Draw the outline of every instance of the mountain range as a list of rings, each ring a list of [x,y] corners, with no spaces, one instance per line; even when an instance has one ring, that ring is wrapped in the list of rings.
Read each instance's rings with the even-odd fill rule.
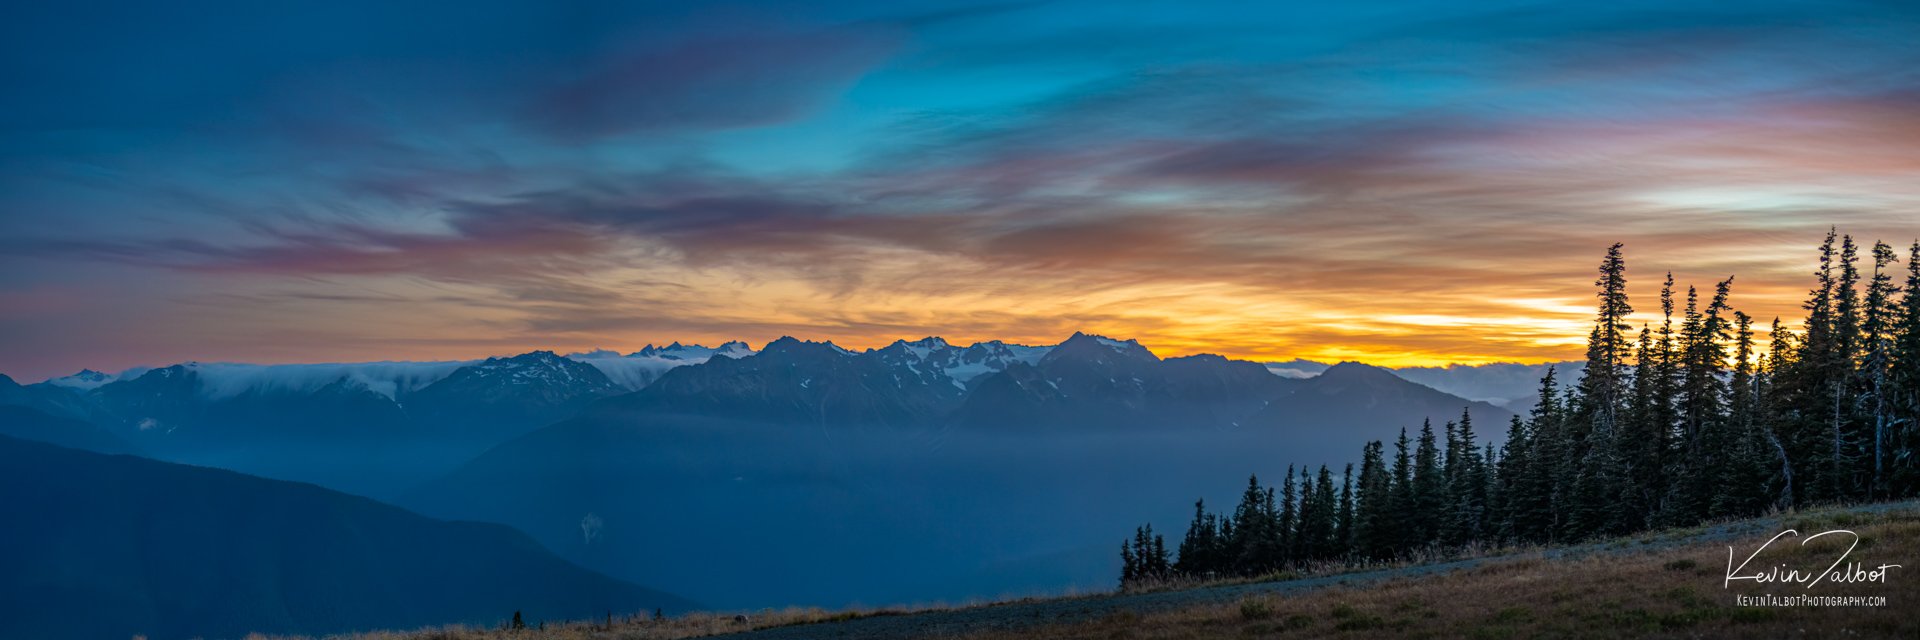
[[[932,337],[861,351],[785,337],[756,350],[738,341],[715,347],[674,344],[623,354],[605,351],[561,355],[547,351],[461,362],[268,365],[190,363],[111,374],[88,372],[24,386],[0,379],[0,433],[316,484],[381,499],[432,517],[507,524],[581,566],[725,607],[910,603],[1106,585],[1117,561],[1106,538],[1139,524],[1143,505],[1181,505],[1244,482],[1246,473],[1275,477],[1292,465],[1330,465],[1337,476],[1364,444],[1470,413],[1482,441],[1498,441],[1510,410],[1408,380],[1393,370],[1355,363],[1258,363],[1208,355],[1162,358],[1137,342],[1077,333],[1055,346],[1024,346],[995,341],[960,346]],[[1493,400],[1526,395],[1480,374],[1474,393]],[[1189,514],[1147,506],[1146,515],[1172,529]]]
[[[439,475],[496,443],[577,413],[594,400],[633,391],[672,367],[701,363],[715,355],[751,353],[741,342],[713,349],[675,344],[622,356],[602,354],[557,355],[547,350],[467,362],[384,362],[351,364],[267,365],[186,363],[109,375],[90,370],[32,385],[0,383],[0,403],[28,406],[48,415],[96,424],[146,452],[162,459],[220,467],[276,478],[314,482],[363,495],[384,496]]]
[[[1255,363],[1210,356],[1161,359],[1139,343],[1078,334],[1042,352],[921,340],[858,353],[825,343],[782,338],[750,356],[673,369],[641,391],[597,401],[579,415],[504,443],[399,501],[434,516],[513,523],[577,562],[621,576],[644,576],[703,600],[741,608],[793,604],[907,603],[1103,585],[1116,561],[1104,537],[1131,527],[1143,504],[1181,504],[1243,481],[1246,473],[1282,474],[1289,463],[1340,466],[1355,457],[1362,443],[1471,412],[1483,440],[1497,439],[1510,412],[1402,380],[1386,370],[1348,362],[1308,379],[1281,378]],[[735,562],[722,566],[667,549],[722,549]],[[582,539],[576,525],[589,515],[606,524],[600,538]]]

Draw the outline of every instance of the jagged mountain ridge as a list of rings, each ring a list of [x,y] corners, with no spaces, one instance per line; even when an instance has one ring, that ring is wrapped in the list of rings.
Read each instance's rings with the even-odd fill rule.
[[[624,354],[603,351],[563,356],[547,351],[465,362],[270,366],[185,363],[123,375],[95,386],[106,375],[80,375],[0,392],[0,404],[23,404],[51,416],[97,424],[141,451],[168,460],[228,468],[270,477],[314,482],[382,498],[434,477],[499,443],[584,412],[665,413],[763,423],[1023,431],[1240,429],[1311,423],[1342,428],[1356,424],[1359,406],[1327,413],[1310,406],[1256,420],[1255,413],[1313,382],[1277,376],[1256,363],[1206,355],[1162,359],[1136,341],[1077,333],[1055,346],[1026,346],[991,340],[960,347],[933,336],[860,351],[783,337],[757,352],[741,341],[710,347],[675,343]],[[1442,397],[1418,410],[1454,416],[1467,401]],[[1401,425],[1409,413],[1370,414],[1369,421]],[[648,376],[648,384],[628,393],[635,381]]]

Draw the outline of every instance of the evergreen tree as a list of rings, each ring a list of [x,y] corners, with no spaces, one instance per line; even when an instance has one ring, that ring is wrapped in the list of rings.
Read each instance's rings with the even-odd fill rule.
[[[1506,530],[1503,525],[1503,518],[1498,506],[1505,500],[1502,495],[1503,485],[1497,471],[1504,459],[1499,457],[1495,446],[1491,441],[1484,445],[1481,456],[1480,477],[1482,481],[1482,503],[1484,507],[1481,523],[1476,539],[1496,543],[1507,538]]]
[[[1830,229],[1819,248],[1818,267],[1814,272],[1816,283],[1803,306],[1808,313],[1792,369],[1785,371],[1780,382],[1790,450],[1793,458],[1801,463],[1800,476],[1807,479],[1799,488],[1800,498],[1811,501],[1832,499],[1833,477],[1841,454],[1838,444],[1837,425],[1830,412],[1819,410],[1836,391],[1832,390],[1835,354],[1840,351],[1836,343],[1835,301],[1837,286],[1835,271],[1837,229]]]
[[[1338,505],[1330,471],[1326,466],[1322,465],[1313,484],[1313,518],[1305,523],[1307,527],[1308,550],[1303,554],[1307,558],[1322,560],[1334,557],[1337,553],[1334,543],[1338,516]]]
[[[1459,424],[1448,423],[1449,461],[1447,469],[1447,488],[1448,506],[1445,511],[1446,517],[1441,538],[1444,545],[1455,546],[1483,537],[1487,486],[1484,463],[1474,436],[1470,411],[1464,409]]]
[[[1796,460],[1806,460],[1795,451],[1805,452],[1796,446],[1791,428],[1797,415],[1788,408],[1787,403],[1794,398],[1793,373],[1798,367],[1794,355],[1797,351],[1796,340],[1793,333],[1782,325],[1780,318],[1774,317],[1769,332],[1770,347],[1765,362],[1763,393],[1756,400],[1765,417],[1759,426],[1760,433],[1777,460],[1777,472],[1772,480],[1777,489],[1777,495],[1771,505],[1784,511],[1793,508],[1796,496],[1795,469]]]
[[[1235,565],[1243,575],[1257,575],[1273,569],[1279,554],[1278,522],[1269,509],[1268,491],[1260,487],[1257,475],[1249,477],[1249,483],[1234,514],[1235,527],[1234,534]]]
[[[1123,562],[1121,583],[1122,589],[1144,582],[1161,581],[1171,577],[1172,567],[1169,554],[1165,547],[1163,537],[1153,532],[1151,524],[1136,528],[1134,538],[1122,544],[1122,558]]]
[[[1516,538],[1527,542],[1550,542],[1562,529],[1563,523],[1560,511],[1560,492],[1567,447],[1562,422],[1562,414],[1555,369],[1550,366],[1542,381],[1539,400],[1530,415],[1526,429],[1529,437],[1519,475],[1512,484],[1509,506]]]
[[[1920,491],[1920,240],[1910,246],[1904,292],[1895,323],[1887,396],[1897,417],[1891,429],[1888,459],[1892,469],[1890,486],[1895,495],[1910,496]]]
[[[1685,315],[1681,332],[1681,381],[1677,398],[1681,426],[1678,436],[1679,450],[1670,467],[1666,497],[1658,521],[1665,526],[1680,526],[1696,522],[1708,515],[1714,476],[1720,469],[1727,443],[1722,431],[1725,391],[1721,376],[1725,360],[1726,321],[1722,316],[1727,311],[1726,300],[1731,283],[1730,279],[1720,283],[1705,309],[1700,308],[1698,291],[1689,286]]]
[[[1850,401],[1857,381],[1856,358],[1859,346],[1861,325],[1858,293],[1856,289],[1859,279],[1857,247],[1850,235],[1844,235],[1839,261],[1841,274],[1835,293],[1834,338],[1831,351],[1827,355],[1829,385],[1832,456],[1828,480],[1830,484],[1829,495],[1836,500],[1846,500],[1858,496],[1857,468],[1861,441],[1854,419],[1854,407]]]
[[[1294,480],[1294,467],[1290,464],[1282,488],[1278,514],[1276,535],[1279,543],[1279,552],[1289,557],[1296,555],[1298,545],[1297,532],[1300,519],[1299,503]]]
[[[1417,519],[1415,514],[1416,506],[1412,466],[1406,429],[1403,427],[1397,440],[1395,458],[1392,469],[1389,531],[1393,541],[1393,554],[1398,554],[1418,544],[1419,540],[1415,531]]]
[[[1206,512],[1204,500],[1197,500],[1195,504],[1195,514],[1186,534],[1178,548],[1178,561],[1174,567],[1175,573],[1188,576],[1206,576],[1218,572],[1219,540],[1215,516]]]
[[[1666,410],[1658,404],[1665,400],[1659,394],[1661,386],[1656,383],[1663,374],[1662,353],[1656,350],[1651,328],[1643,325],[1636,344],[1629,407],[1615,443],[1619,455],[1620,473],[1619,491],[1616,497],[1621,520],[1617,525],[1620,530],[1636,530],[1646,525],[1648,513],[1654,509],[1664,488],[1661,461],[1665,456],[1664,446],[1670,426],[1663,422]]]
[[[1446,483],[1440,463],[1437,442],[1429,420],[1424,423],[1418,441],[1414,462],[1414,532],[1417,545],[1424,546],[1437,540],[1442,508],[1446,506],[1445,487]]]
[[[1526,423],[1517,416],[1511,416],[1503,452],[1495,466],[1494,481],[1489,504],[1489,516],[1493,538],[1504,541],[1521,540],[1521,530],[1517,528],[1516,514],[1525,503],[1519,482],[1525,475],[1525,463],[1528,457],[1528,448],[1532,435],[1528,432]]]
[[[1897,422],[1892,394],[1892,371],[1898,314],[1895,297],[1899,291],[1892,283],[1891,265],[1896,261],[1892,248],[1883,242],[1875,242],[1872,249],[1873,267],[1866,294],[1861,333],[1863,357],[1861,364],[1864,385],[1864,408],[1872,423],[1870,452],[1872,461],[1868,497],[1883,497],[1887,495],[1888,485],[1885,463],[1888,432]]]
[[[1384,462],[1383,444],[1379,441],[1370,441],[1363,448],[1360,478],[1356,491],[1355,540],[1356,555],[1370,559],[1383,559],[1392,555],[1393,535],[1391,510],[1393,504],[1391,478]]]
[[[1723,428],[1730,442],[1725,456],[1726,460],[1712,485],[1713,490],[1708,509],[1709,514],[1722,516],[1754,513],[1763,509],[1769,494],[1769,467],[1773,453],[1761,434],[1759,400],[1761,381],[1755,366],[1755,352],[1751,317],[1741,312],[1735,312],[1735,365],[1729,381],[1726,424]]]
[[[1622,244],[1616,243],[1610,247],[1599,269],[1600,276],[1595,282],[1600,303],[1595,326],[1589,342],[1586,366],[1580,384],[1586,418],[1592,432],[1612,432],[1618,423],[1626,395],[1626,385],[1629,378],[1627,361],[1633,347],[1628,337],[1631,326],[1625,321],[1633,311],[1626,292],[1625,264],[1622,254]]]
[[[1347,463],[1344,469],[1336,519],[1334,546],[1342,556],[1351,556],[1355,541],[1354,527],[1355,515],[1354,490],[1354,469],[1352,463]]]

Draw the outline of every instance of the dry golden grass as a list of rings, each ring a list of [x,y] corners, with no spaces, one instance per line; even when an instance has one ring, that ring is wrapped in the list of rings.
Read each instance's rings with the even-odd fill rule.
[[[1741,584],[1724,588],[1728,549],[1725,543],[1702,543],[1597,554],[1575,559],[1544,559],[1538,555],[1498,560],[1453,573],[1286,595],[1252,596],[1233,604],[1200,606],[1143,615],[1126,611],[1089,622],[959,636],[968,640],[1031,638],[1105,640],[1136,639],[1401,637],[1414,638],[1604,638],[1627,637],[1746,638],[1763,637],[1920,637],[1920,617],[1913,608],[1920,602],[1920,566],[1912,574],[1896,568],[1884,584],[1823,585],[1808,591],[1798,586]],[[1920,514],[1906,511],[1867,515],[1846,514],[1784,518],[1785,524],[1806,533],[1844,527],[1862,535],[1862,541],[1849,560],[1865,561],[1870,568],[1883,563],[1914,565],[1920,556]],[[1822,568],[1848,546],[1836,535],[1801,545],[1789,538],[1773,545],[1744,571],[1783,562],[1802,567]],[[1735,594],[1884,595],[1886,607],[1736,607]],[[1739,560],[1765,539],[1733,541]]]

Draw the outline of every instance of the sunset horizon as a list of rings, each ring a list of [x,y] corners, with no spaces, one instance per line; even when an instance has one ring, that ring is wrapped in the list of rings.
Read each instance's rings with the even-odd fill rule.
[[[184,346],[164,353],[174,354],[136,362],[123,359],[107,364],[68,362],[3,371],[25,381],[52,379],[86,370],[114,373],[192,362],[275,365],[320,363],[470,361],[545,350],[560,354],[608,351],[624,354],[675,343],[711,346],[737,340],[756,348],[783,337],[812,342],[827,342],[855,351],[876,349],[901,341],[937,337],[957,346],[996,341],[1019,345],[1052,345],[1077,332],[1139,342],[1162,358],[1208,354],[1266,363],[1300,360],[1323,363],[1356,362],[1389,368],[1545,364],[1583,360],[1586,333],[1592,322],[1589,293],[1489,304],[1489,308],[1528,309],[1541,316],[1465,317],[1399,313],[1364,331],[1352,331],[1324,344],[1295,346],[1281,341],[1262,342],[1260,335],[1153,329],[1166,324],[1133,324],[1115,318],[1076,324],[1068,318],[1050,321],[1051,333],[982,334],[934,325],[885,325],[886,333],[866,327],[839,327],[810,324],[802,317],[755,333],[729,334],[700,329],[623,340],[584,338],[546,340],[480,336],[470,341],[439,339],[393,339],[370,344],[310,342],[222,352],[202,345]],[[1805,329],[1800,307],[1806,290],[1786,281],[1762,301],[1741,292],[1755,283],[1734,273],[1690,284],[1674,274],[1676,306],[1682,303],[1688,286],[1705,291],[1728,276],[1734,277],[1732,307],[1755,317],[1756,340],[1769,343],[1768,323],[1777,317],[1788,331]],[[1657,295],[1667,272],[1638,273],[1629,246],[1629,295],[1641,303],[1629,322],[1636,328],[1658,329],[1662,322]],[[1343,326],[1322,312],[1322,322],[1273,331],[1266,335]],[[1428,351],[1417,345],[1483,346],[1488,351]],[[1801,252],[1809,268],[1804,279],[1812,285],[1814,245]],[[1580,275],[1567,274],[1571,291],[1582,291]],[[1683,309],[1675,307],[1676,324]]]

